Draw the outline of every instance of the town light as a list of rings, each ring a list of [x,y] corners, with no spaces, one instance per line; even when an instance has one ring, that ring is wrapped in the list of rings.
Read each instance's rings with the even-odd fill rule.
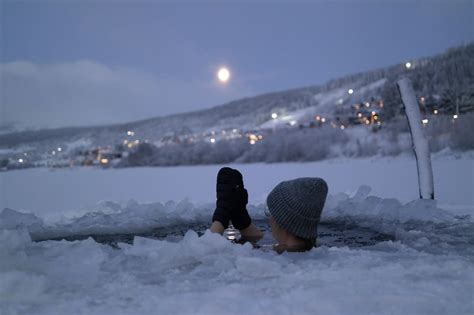
[[[271,115],[272,119],[277,119],[278,118],[278,114],[276,113],[272,113]]]
[[[57,149],[58,152],[61,152],[62,150],[61,146],[60,148],[59,146]]]
[[[321,118],[321,122],[323,123],[327,120],[325,118]]]
[[[210,141],[211,143],[215,143],[216,139],[215,141],[215,138],[211,138]]]
[[[353,89],[349,89],[348,92],[348,94],[352,95],[354,92],[354,90]]]
[[[345,128],[344,124],[343,126],[342,124],[340,127],[341,130],[344,130]]]
[[[436,109],[433,111],[436,116],[438,114],[438,110]]]
[[[100,161],[101,164],[108,164],[109,160],[106,158],[101,158]]]
[[[408,70],[409,69],[412,67],[412,64],[409,62],[406,62],[405,66]]]
[[[458,117],[457,113],[456,115],[455,113],[453,116],[453,119],[457,119]]]
[[[357,115],[359,119],[360,118],[362,117],[362,113],[358,113]]]
[[[250,144],[253,145],[257,142],[256,141],[252,139],[252,140],[249,141]]]
[[[321,119],[322,118],[318,115],[315,117],[316,121],[320,121]]]
[[[290,125],[292,126],[296,125],[297,122],[295,120],[291,120],[293,121],[290,121]]]
[[[428,124],[429,120],[425,118],[425,119],[422,120],[422,122],[424,125]]]
[[[19,163],[23,163],[25,161],[21,158],[19,159],[18,160]]]
[[[127,135],[130,136],[134,136],[135,132],[130,130],[128,132],[127,130]]]

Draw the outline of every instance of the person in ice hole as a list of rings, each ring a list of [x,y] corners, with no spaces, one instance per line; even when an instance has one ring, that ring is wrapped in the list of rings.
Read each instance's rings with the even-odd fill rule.
[[[267,196],[267,207],[265,213],[269,220],[273,237],[278,243],[272,246],[277,252],[290,251],[309,251],[316,245],[317,229],[328,191],[328,187],[324,179],[304,177],[279,183]],[[231,222],[234,227],[239,230],[242,237],[238,243],[248,241],[257,247],[256,242],[263,237],[262,231],[253,224],[246,208],[248,200],[248,193],[244,186],[242,174],[238,170],[227,167],[219,169],[216,187],[217,195],[216,208],[212,218],[211,232],[222,234]]]

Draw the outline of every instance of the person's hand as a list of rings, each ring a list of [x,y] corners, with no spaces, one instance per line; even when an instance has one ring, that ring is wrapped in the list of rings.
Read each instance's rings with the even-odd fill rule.
[[[242,175],[239,171],[228,167],[225,167],[220,169],[217,176],[216,191],[217,198],[216,205],[216,209],[213,216],[212,221],[220,221],[226,229],[231,219],[233,224],[237,229],[244,229],[250,225],[251,221],[246,208],[248,201],[248,195],[247,191],[244,187]]]
[[[232,209],[230,219],[235,228],[241,230],[245,229],[250,226],[251,222],[252,222],[250,217],[246,208],[248,201],[248,193],[244,186],[242,174],[238,170],[234,169],[233,170],[235,174],[235,178],[239,178],[239,185],[235,188],[234,195],[235,206]]]
[[[242,180],[236,174],[232,168],[225,167],[220,169],[217,175],[216,186],[216,207],[215,211],[213,215],[212,222],[217,221],[221,222],[225,229],[229,224],[232,209],[235,205],[237,203],[235,191],[236,187],[240,187],[242,184]]]

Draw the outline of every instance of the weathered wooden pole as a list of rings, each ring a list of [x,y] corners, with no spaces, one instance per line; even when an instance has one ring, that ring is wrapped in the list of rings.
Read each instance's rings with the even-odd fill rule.
[[[417,163],[418,178],[419,186],[419,194],[421,199],[434,199],[434,184],[430,153],[428,142],[423,130],[420,109],[411,82],[408,78],[402,78],[397,83],[400,94],[405,108],[405,112],[408,119],[409,126],[413,143],[413,147]]]

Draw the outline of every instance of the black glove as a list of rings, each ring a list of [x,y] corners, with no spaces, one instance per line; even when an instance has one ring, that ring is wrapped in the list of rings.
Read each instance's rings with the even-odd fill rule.
[[[232,210],[231,214],[230,219],[235,228],[242,230],[248,227],[252,222],[250,217],[246,208],[248,201],[248,192],[244,187],[242,174],[238,170],[234,169],[236,176],[240,179],[240,183],[239,187],[236,187],[234,194],[235,206]]]
[[[217,196],[216,207],[212,220],[221,222],[224,228],[228,228],[229,220],[232,220],[233,225],[238,229],[243,229],[249,226],[251,222],[251,220],[246,209],[246,205],[248,201],[248,197],[247,190],[244,188],[243,183],[242,174],[238,171],[225,166],[219,171],[217,176],[216,191]]]

